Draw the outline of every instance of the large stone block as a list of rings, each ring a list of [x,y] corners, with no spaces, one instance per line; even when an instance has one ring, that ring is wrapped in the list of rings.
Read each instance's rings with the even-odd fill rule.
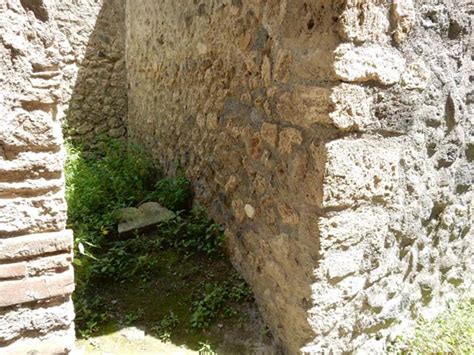
[[[4,236],[31,233],[36,233],[63,230],[66,226],[66,204],[61,190],[61,193],[51,197],[40,197],[28,199],[12,199],[0,200],[0,208],[2,211],[2,215],[0,215],[0,237]]]
[[[368,41],[379,42],[386,42],[390,38],[387,33],[389,31],[390,25],[386,2],[377,0],[351,0],[345,2],[345,7],[338,22],[339,28],[339,32],[343,38],[347,41],[359,43]]]
[[[72,302],[68,297],[65,302],[58,305],[48,306],[49,305],[36,306],[32,308],[27,307],[14,309],[7,313],[0,315],[0,344],[14,340],[22,337],[24,333],[35,334],[38,336],[42,336],[59,329],[68,329],[74,318],[74,311]]]
[[[50,114],[40,110],[30,111],[30,112],[19,109],[8,114],[0,129],[0,140],[5,150],[18,150],[41,149],[59,149],[62,143],[62,138],[61,129],[59,123],[54,121]]]
[[[331,123],[341,130],[354,130],[365,131],[369,129],[375,129],[379,127],[379,124],[371,111],[373,98],[368,94],[364,88],[358,85],[342,83],[332,88],[330,97],[332,108],[329,115]]]
[[[13,182],[18,181],[22,181],[27,179],[46,178],[59,178],[62,174],[64,160],[64,156],[62,152],[58,153],[30,152],[20,152],[12,160],[4,159],[0,156],[0,181],[5,182],[9,181]]]
[[[333,141],[327,144],[327,160],[324,187],[324,198],[323,203],[324,207],[354,206],[366,204],[388,203],[399,187],[401,146],[403,141],[396,138],[383,138],[342,139]]]
[[[355,46],[352,44],[346,43],[340,45],[335,51],[335,59],[334,68],[336,76],[341,80],[351,82],[367,82],[374,81],[386,85],[394,84],[398,82],[402,73],[405,69],[405,60],[401,54],[395,49],[389,46],[384,46],[368,44],[369,45]]]
[[[41,195],[54,194],[58,192],[63,189],[64,185],[64,181],[62,178],[58,179],[48,179],[40,178],[38,179],[30,179],[19,182],[0,182],[0,198],[31,197]]]
[[[7,264],[0,264],[0,280],[5,279],[13,279],[25,277],[27,274],[26,263],[24,262],[19,262],[21,263]]]
[[[30,260],[27,265],[26,268],[28,276],[50,275],[55,273],[62,272],[68,269],[72,268],[72,263],[73,257],[72,252],[63,254],[43,257],[36,259]]]
[[[7,355],[28,354],[70,354],[74,347],[75,337],[74,327],[69,327],[68,329],[60,330],[53,329],[48,333],[43,335],[36,333],[31,334],[31,336],[25,336],[2,348],[2,353]]]
[[[323,256],[328,250],[339,249],[349,249],[355,247],[360,243],[369,241],[376,238],[378,235],[386,233],[390,216],[383,207],[370,207],[368,208],[361,208],[354,210],[350,209],[339,212],[333,213],[329,216],[320,218],[319,223],[321,252]]]

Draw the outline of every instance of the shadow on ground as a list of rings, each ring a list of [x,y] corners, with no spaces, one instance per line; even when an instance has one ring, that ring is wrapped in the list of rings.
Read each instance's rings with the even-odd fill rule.
[[[169,248],[163,248],[152,258],[156,263],[151,266],[151,271],[117,282],[109,280],[95,280],[87,294],[95,293],[102,307],[100,318],[105,319],[101,325],[92,325],[93,331],[88,338],[78,340],[78,348],[87,353],[97,354],[108,353],[134,353],[184,354],[196,352],[212,354],[211,350],[221,354],[276,354],[277,350],[271,335],[260,316],[255,303],[251,295],[245,295],[237,302],[222,302],[211,287],[226,285],[233,292],[239,292],[242,281],[225,256],[216,256],[210,257],[204,254],[191,253]],[[208,319],[203,328],[193,326],[196,322],[196,299],[209,301],[202,311],[203,319]],[[154,238],[154,234],[134,238]],[[79,334],[85,333],[79,329]],[[211,291],[206,287],[210,285]]]

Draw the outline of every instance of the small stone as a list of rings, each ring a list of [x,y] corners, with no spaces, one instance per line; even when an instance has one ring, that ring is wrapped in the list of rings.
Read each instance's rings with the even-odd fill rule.
[[[292,128],[285,128],[280,132],[279,137],[279,149],[281,153],[291,154],[294,145],[300,145],[303,141],[303,139],[300,131],[296,129]]]
[[[299,218],[297,214],[289,205],[285,204],[279,204],[277,208],[280,215],[282,219],[283,223],[290,225],[295,225],[299,223]]]
[[[262,78],[266,86],[270,86],[271,84],[272,77],[271,76],[271,63],[269,58],[265,55],[262,62],[261,72]]]
[[[277,143],[278,137],[278,128],[276,124],[266,123],[266,122],[262,124],[262,126],[260,132],[262,139],[273,147],[275,147]]]
[[[255,211],[254,207],[248,204],[247,203],[244,207],[244,210],[248,218],[253,219],[255,215]]]

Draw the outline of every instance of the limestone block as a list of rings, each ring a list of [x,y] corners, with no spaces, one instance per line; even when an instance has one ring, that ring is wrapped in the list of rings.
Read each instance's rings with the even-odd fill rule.
[[[8,114],[0,128],[0,140],[3,144],[5,149],[29,149],[33,148],[50,149],[58,148],[62,142],[62,137],[60,125],[52,119],[51,115],[43,111],[38,110],[29,112],[19,109]]]
[[[65,330],[59,330],[53,329],[47,334],[41,335],[33,334],[29,337],[24,337],[2,348],[2,353],[9,355],[26,354],[30,353],[47,354],[68,354],[73,350],[75,339],[74,327],[70,327]]]
[[[389,18],[389,13],[383,1],[351,0],[346,2],[345,7],[338,21],[340,35],[347,41],[360,42],[370,41],[377,42],[385,41],[389,38],[387,34],[390,25]]]
[[[367,208],[361,208],[354,210],[345,210],[331,215],[327,217],[320,218],[319,223],[321,251],[324,254],[328,250],[335,248],[342,248],[347,249],[355,246],[364,241],[369,241],[378,235],[387,233],[387,224],[391,216],[381,207],[369,207]]]
[[[33,233],[55,231],[64,229],[66,225],[66,204],[62,194],[49,197],[42,197],[27,199],[8,199],[0,200],[0,209],[2,213],[0,216],[0,236],[3,234]]]
[[[29,258],[43,254],[61,251],[69,251],[72,249],[73,241],[73,235],[71,230],[66,230],[58,232],[34,234],[18,237],[4,239],[0,239],[0,261],[11,261],[17,259]]]
[[[343,293],[341,289],[334,287],[328,283],[319,281],[311,285],[312,293],[313,304],[315,308],[323,309],[327,309],[335,305],[340,303],[343,299]],[[348,277],[349,280],[352,277]]]
[[[350,82],[360,82],[375,81],[385,85],[397,83],[400,79],[400,77],[405,68],[405,60],[399,52],[392,47],[368,44],[360,46],[355,46],[352,44],[345,43],[338,46],[335,52],[334,70],[337,77],[342,80]]]
[[[415,12],[414,5],[412,0],[395,0],[392,2],[391,13],[391,19],[395,25],[395,29],[393,33],[393,38],[395,42],[400,43],[405,40],[410,31],[413,26],[415,19]]]
[[[353,246],[352,248],[346,251],[337,251],[328,253],[324,258],[320,265],[321,269],[326,271],[329,279],[338,279],[357,272],[361,269],[361,266],[364,259],[364,249]]]
[[[37,276],[49,274],[53,274],[58,272],[62,272],[72,267],[72,258],[73,260],[72,252],[68,253],[57,255],[43,257],[36,259],[30,260],[27,264],[26,268],[28,276]]]
[[[402,142],[396,138],[378,139],[371,138],[335,140],[327,144],[327,160],[323,196],[323,207],[352,206],[360,204],[364,201],[370,203],[381,201],[389,202],[391,198],[397,191],[399,184],[400,166],[400,153]]]
[[[74,275],[72,270],[52,276],[35,277],[22,280],[4,281],[0,282],[0,307],[4,307],[24,303],[36,301],[62,295],[67,295],[72,293],[74,289]]]
[[[122,209],[119,212],[118,234],[129,234],[135,231],[141,231],[148,228],[154,227],[158,224],[174,217],[175,215],[173,212],[163,207],[158,202],[147,202],[136,208],[131,207]]]
[[[50,307],[26,308],[19,308],[11,311],[0,317],[0,343],[10,341],[21,337],[25,332],[34,333],[38,336],[44,335],[55,330],[68,328],[74,319],[74,314],[72,302],[70,300],[61,304]]]
[[[17,181],[25,179],[31,179],[44,177],[48,178],[52,177],[59,178],[62,174],[64,156],[62,152],[56,153],[32,152],[21,152],[15,156],[15,158],[11,160],[0,160],[0,181]]]
[[[357,295],[363,292],[366,286],[367,278],[364,274],[359,276],[353,276],[347,277],[340,281],[337,285],[337,289],[342,291],[342,296],[345,300],[354,298]]]
[[[29,179],[19,182],[0,182],[0,197],[3,198],[28,197],[32,197],[40,195],[54,194],[63,189],[64,185],[64,179],[48,179],[40,178],[38,179]]]
[[[333,124],[338,128],[345,130],[354,129],[363,131],[369,128],[378,128],[379,124],[371,112],[373,98],[365,92],[364,88],[358,85],[357,85],[343,83],[333,88],[330,97],[333,109],[329,116]]]

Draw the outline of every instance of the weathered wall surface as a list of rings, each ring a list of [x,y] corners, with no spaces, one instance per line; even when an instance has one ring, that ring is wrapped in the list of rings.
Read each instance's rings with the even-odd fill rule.
[[[98,137],[125,138],[126,134],[125,120],[127,111],[127,95],[124,50],[125,46],[125,0],[87,0],[85,1],[55,1],[54,20],[61,32],[61,46],[62,54],[61,69],[63,76],[62,104],[60,108],[60,116],[64,116],[64,120],[67,124],[66,134],[76,143],[82,143],[86,149],[91,148],[96,145]]]
[[[126,110],[126,84],[124,54],[125,37],[124,32],[125,4],[122,0],[85,1],[24,0],[0,0],[0,269],[0,353],[26,353],[33,350],[42,353],[64,353],[70,351],[74,345],[73,306],[70,296],[74,288],[72,261],[72,233],[66,229],[66,209],[63,171],[64,155],[61,124],[67,121],[69,134],[73,140],[92,146],[100,133],[115,138],[126,136],[124,121]]]
[[[128,130],[131,141],[144,143],[158,161],[171,171],[176,160],[180,161],[192,180],[199,200],[208,206],[211,214],[226,225],[229,236],[229,246],[236,266],[251,284],[263,313],[272,329],[293,352],[313,338],[314,334],[307,320],[307,311],[311,304],[311,285],[313,281],[313,270],[319,259],[318,218],[322,196],[322,182],[324,170],[324,142],[340,134],[336,129],[321,122],[329,122],[332,53],[337,44],[336,24],[333,19],[340,4],[331,0],[303,7],[301,2],[219,1],[199,2],[149,1],[127,2],[127,69],[129,81],[129,109]]]
[[[419,314],[432,315],[450,298],[455,298],[471,287],[473,274],[472,191],[473,156],[472,87],[469,10],[468,2],[363,0],[261,1],[220,0],[204,1],[139,0],[127,3],[127,63],[129,94],[128,130],[130,139],[144,144],[171,173],[179,160],[193,181],[198,199],[209,207],[212,215],[227,226],[230,250],[235,265],[251,284],[268,324],[290,353],[306,352],[383,350],[388,340],[410,325]]]
[[[461,1],[356,1],[347,3],[340,18],[342,43],[335,52],[335,72],[348,84],[340,84],[333,93],[347,85],[353,94],[338,95],[338,99],[352,104],[346,105],[343,111],[336,110],[333,115],[352,118],[356,126],[348,127],[347,137],[326,144],[327,158],[322,206],[329,212],[319,220],[321,257],[313,286],[313,307],[310,312],[310,321],[318,336],[305,348],[309,351],[332,348],[350,350],[355,349],[363,353],[383,349],[387,338],[404,333],[419,313],[431,319],[445,304],[446,300],[455,298],[472,288],[474,269],[473,201],[472,188],[473,171],[472,154],[473,133],[472,86],[472,47],[469,3]]]
[[[0,1],[0,237],[0,353],[26,353],[30,351],[65,353],[74,345],[73,308],[70,296],[74,288],[72,264],[72,233],[66,229],[66,207],[64,192],[62,135],[58,117],[58,108],[61,104],[63,79],[61,69],[62,51],[58,28],[54,22],[54,6],[40,1]]]

